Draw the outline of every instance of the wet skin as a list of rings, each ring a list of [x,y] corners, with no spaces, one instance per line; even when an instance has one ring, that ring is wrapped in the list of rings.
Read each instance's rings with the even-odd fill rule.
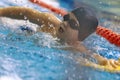
[[[117,70],[117,71],[119,70],[120,72],[119,66],[120,68],[120,63],[119,59],[118,61],[115,60],[107,59],[99,55],[95,54],[96,55],[92,54],[91,53],[81,42],[82,41],[79,41],[78,37],[79,33],[78,35],[78,30],[74,29],[71,28],[71,27],[67,21],[62,21],[60,20],[52,14],[47,13],[43,13],[33,9],[22,7],[9,7],[5,8],[0,8],[0,16],[3,17],[7,17],[17,19],[30,20],[29,21],[36,24],[40,26],[40,27],[37,28],[37,32],[41,32],[41,31],[43,32],[50,33],[52,36],[57,37],[61,39],[61,41],[65,42],[69,45],[74,49],[77,51],[80,51],[81,53],[85,53],[90,55],[98,61],[98,64],[92,62],[85,59],[83,60],[87,61],[85,65],[93,67],[98,68],[106,69],[108,71],[112,71]],[[77,23],[74,25],[80,25],[77,21],[74,15],[70,13],[69,14],[71,19]],[[105,66],[109,67],[111,68],[102,67]],[[26,19],[25,18],[26,16]]]

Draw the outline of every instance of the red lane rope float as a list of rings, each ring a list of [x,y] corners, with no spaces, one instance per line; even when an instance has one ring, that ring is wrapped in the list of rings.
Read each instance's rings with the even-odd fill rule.
[[[96,32],[97,34],[103,37],[109,41],[111,43],[115,45],[120,47],[120,34],[118,34],[114,32],[113,31],[103,27],[99,26],[98,25]],[[43,7],[48,9],[52,11],[53,12],[58,13],[56,14],[61,14],[63,16],[68,13],[64,10],[57,8],[54,7],[50,5],[45,3],[45,2],[40,1],[42,0],[30,0],[28,1],[32,1],[31,2]]]
[[[97,34],[103,37],[111,43],[115,45],[120,47],[120,34],[118,34],[114,32],[113,31],[103,27],[99,26],[98,25],[96,32]]]
[[[31,2],[43,7],[48,9],[52,11],[53,12],[54,12],[63,16],[68,13],[64,10],[59,8],[56,8],[48,4],[47,4],[44,2],[40,0],[30,0],[28,1],[32,1]]]

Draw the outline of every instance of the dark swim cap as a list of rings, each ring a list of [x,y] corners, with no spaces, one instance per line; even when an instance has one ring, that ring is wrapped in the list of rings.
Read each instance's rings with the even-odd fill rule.
[[[75,21],[71,21],[68,17],[70,17],[68,15],[70,14],[65,15],[64,18],[65,21],[68,21],[69,25],[70,23],[71,28],[78,30],[79,30],[79,36],[78,37],[80,41],[82,41],[92,33],[95,32],[96,29],[98,25],[98,21],[94,13],[95,12],[90,9],[86,7],[80,7],[76,9],[70,12],[73,13],[77,20],[78,20],[79,24],[80,25],[76,27],[75,25]]]

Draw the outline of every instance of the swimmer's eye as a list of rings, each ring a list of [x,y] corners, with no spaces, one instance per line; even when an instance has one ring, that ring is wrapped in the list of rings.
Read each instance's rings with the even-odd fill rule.
[[[59,29],[60,34],[61,33],[65,32],[64,31],[64,30],[61,26]]]

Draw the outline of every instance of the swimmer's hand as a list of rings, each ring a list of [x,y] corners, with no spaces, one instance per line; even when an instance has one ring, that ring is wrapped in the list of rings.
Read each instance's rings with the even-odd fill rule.
[[[93,57],[97,60],[97,64],[89,61],[89,62],[86,63],[87,66],[90,66],[95,68],[100,69],[111,72],[120,72],[120,60],[108,59],[101,56],[97,54],[94,54]]]

